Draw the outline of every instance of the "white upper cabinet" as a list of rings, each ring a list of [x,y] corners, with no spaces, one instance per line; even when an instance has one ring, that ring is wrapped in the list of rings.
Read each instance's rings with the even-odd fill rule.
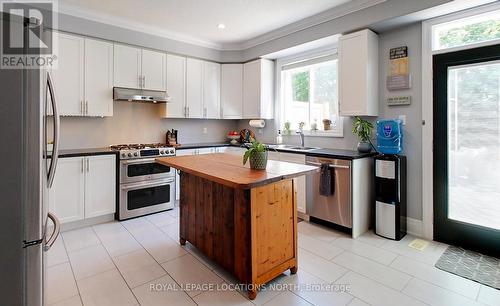
[[[243,116],[243,64],[221,64],[221,118],[226,119],[241,119]]]
[[[186,57],[179,56],[175,55],[167,54],[166,83],[166,87],[167,93],[170,97],[170,102],[166,103],[163,115],[163,117],[170,118],[184,118],[186,115]]]
[[[115,44],[114,47],[114,86],[118,87],[133,88],[141,88],[142,83],[141,68],[141,58],[142,50],[138,48],[123,45]]]
[[[161,52],[137,48],[124,45],[114,44],[114,84],[116,87],[135,88],[154,90],[165,90],[166,84],[166,54]]]
[[[270,60],[262,59],[246,63],[243,65],[243,119],[254,119],[258,118],[265,119],[272,119],[274,110],[274,62]]]
[[[342,36],[339,40],[339,89],[340,115],[345,116],[378,116],[378,35],[367,29]]]
[[[187,58],[187,71],[186,98],[187,116],[185,117],[192,118],[203,118],[203,65],[203,61],[197,59]]]
[[[70,116],[80,116],[84,115],[84,38],[79,36],[70,35],[62,33],[56,33],[58,36],[59,51],[57,61],[57,67],[51,70],[53,78],[56,96],[61,115]]]
[[[142,88],[146,89],[155,90],[160,90],[162,91],[166,90],[166,54],[164,53],[148,50],[142,49]]]
[[[203,71],[203,118],[214,119],[220,118],[220,102],[221,70],[221,65],[217,63],[209,62],[204,62]]]
[[[85,38],[85,114],[89,116],[113,116],[113,99],[112,95],[113,85],[113,44],[103,41]]]

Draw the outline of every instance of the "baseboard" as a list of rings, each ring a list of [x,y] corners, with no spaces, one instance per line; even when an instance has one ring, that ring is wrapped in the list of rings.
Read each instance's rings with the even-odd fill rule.
[[[81,228],[89,226],[91,226],[103,223],[109,222],[115,219],[114,216],[114,212],[113,214],[109,214],[97,217],[71,222],[65,223],[61,225],[61,232],[63,232]]]
[[[423,224],[422,220],[419,220],[407,217],[407,233],[418,237],[423,237]]]

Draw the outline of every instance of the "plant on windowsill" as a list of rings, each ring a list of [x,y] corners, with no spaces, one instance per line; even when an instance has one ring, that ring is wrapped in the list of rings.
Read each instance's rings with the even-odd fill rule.
[[[286,121],[284,124],[284,134],[287,135],[291,135],[291,125],[290,121]]]
[[[249,159],[250,162],[250,168],[258,170],[265,170],[267,165],[268,153],[269,147],[261,143],[254,141],[251,145],[247,147],[247,151],[244,153],[243,160],[243,164],[244,166]]]
[[[353,124],[352,133],[356,135],[359,141],[357,148],[358,151],[364,153],[369,153],[372,149],[373,145],[370,141],[373,129],[373,124],[370,122],[359,117],[355,117]]]

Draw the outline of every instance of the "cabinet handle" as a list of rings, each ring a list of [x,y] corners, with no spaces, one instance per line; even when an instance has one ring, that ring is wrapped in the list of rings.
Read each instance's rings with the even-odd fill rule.
[[[140,75],[138,75],[139,88],[140,88],[144,87],[142,85],[142,76]]]
[[[86,100],[85,105],[85,115],[88,115],[88,109],[89,111],[88,104],[88,100]]]
[[[204,117],[207,118],[207,109],[205,106],[204,111]]]
[[[86,158],[86,168],[88,174],[89,171],[89,158]]]
[[[220,113],[221,118],[225,118],[223,116],[224,111],[223,113],[223,109],[221,106]]]
[[[143,75],[143,88],[147,87],[146,86],[146,77],[147,76]]]
[[[84,114],[84,102],[82,99],[80,102],[80,111],[83,116]]]
[[[189,117],[189,112],[190,110],[188,105],[187,110],[187,117]]]
[[[84,173],[84,168],[85,158],[82,158],[81,163],[81,173]]]

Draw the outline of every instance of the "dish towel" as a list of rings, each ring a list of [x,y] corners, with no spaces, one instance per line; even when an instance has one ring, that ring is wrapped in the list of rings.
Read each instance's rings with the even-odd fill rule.
[[[320,195],[325,196],[331,196],[334,192],[334,172],[330,171],[330,165],[327,163],[322,163],[320,169],[320,176],[319,191]]]

